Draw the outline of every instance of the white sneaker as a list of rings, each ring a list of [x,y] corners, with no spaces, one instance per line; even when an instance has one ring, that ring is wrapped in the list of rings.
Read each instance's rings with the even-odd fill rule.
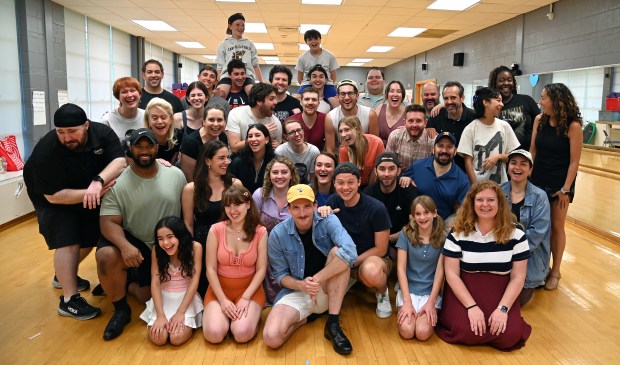
[[[389,318],[392,314],[392,309],[389,297],[389,290],[387,287],[385,293],[381,294],[376,294],[377,302],[376,313],[379,318]]]

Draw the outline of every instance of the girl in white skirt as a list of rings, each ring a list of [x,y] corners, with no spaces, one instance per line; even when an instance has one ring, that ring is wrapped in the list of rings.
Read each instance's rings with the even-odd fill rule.
[[[148,323],[149,337],[156,345],[165,345],[169,337],[171,345],[179,345],[185,343],[192,335],[194,329],[201,326],[202,320],[203,303],[197,291],[202,262],[202,246],[198,243],[193,241],[189,232],[180,217],[163,217],[156,226],[155,231],[156,242],[152,252],[152,271],[151,289],[152,299],[147,302],[145,311],[139,317]]]
[[[432,336],[437,320],[437,309],[441,307],[441,299],[440,292],[444,278],[443,258],[441,252],[445,240],[444,225],[442,218],[438,215],[434,201],[429,196],[420,196],[412,201],[409,224],[405,225],[400,233],[396,244],[397,252],[397,275],[398,279],[396,299],[396,306],[398,311],[397,322],[400,335],[405,339],[415,338],[424,341]]]

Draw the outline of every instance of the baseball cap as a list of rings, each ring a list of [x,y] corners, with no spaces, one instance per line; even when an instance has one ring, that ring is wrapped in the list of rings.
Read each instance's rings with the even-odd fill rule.
[[[450,139],[455,146],[457,144],[456,139],[456,138],[452,133],[448,132],[442,132],[437,135],[435,139],[434,144],[435,146],[442,138],[446,137]]]
[[[299,199],[305,199],[313,202],[315,201],[315,197],[314,193],[312,189],[309,185],[302,184],[298,184],[289,188],[287,195],[287,203],[291,203]]]
[[[514,155],[520,155],[524,157],[533,165],[533,159],[530,152],[526,150],[522,149],[516,149],[509,153],[508,158],[509,161]]]
[[[240,19],[244,21],[245,23],[245,17],[241,14],[243,13],[235,13],[228,18],[228,25],[232,24],[235,21]],[[231,35],[232,33],[231,29],[227,28],[226,33],[226,34]]]
[[[400,166],[399,162],[398,157],[395,152],[383,152],[378,156],[376,160],[375,167],[377,167],[380,163],[385,162],[391,162],[397,165],[398,166]]]
[[[55,127],[62,128],[66,128],[79,126],[85,124],[88,120],[87,116],[85,112],[82,108],[75,104],[67,103],[58,108],[54,114],[54,123]]]
[[[152,143],[157,144],[156,136],[155,135],[152,130],[151,130],[147,128],[140,128],[133,131],[133,132],[129,138],[129,145],[132,146],[136,144],[141,138],[145,137],[149,139]]]
[[[348,86],[353,86],[356,92],[358,92],[358,90],[357,85],[355,81],[350,79],[344,79],[337,83],[337,88],[338,90],[341,86],[350,85]]]
[[[333,177],[335,180],[335,178],[338,174],[345,173],[349,173],[355,175],[358,179],[361,176],[359,168],[354,164],[350,162],[343,162],[339,164],[338,164],[334,171]]]

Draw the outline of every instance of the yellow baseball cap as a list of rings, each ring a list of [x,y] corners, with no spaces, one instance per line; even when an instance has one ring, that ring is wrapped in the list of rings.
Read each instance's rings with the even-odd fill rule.
[[[289,188],[287,195],[287,200],[289,204],[299,199],[305,199],[313,202],[315,201],[315,197],[314,193],[312,189],[309,185],[302,184],[298,184]]]

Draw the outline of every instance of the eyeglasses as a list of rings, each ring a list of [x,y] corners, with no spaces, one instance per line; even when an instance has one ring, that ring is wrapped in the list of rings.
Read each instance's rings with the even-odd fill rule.
[[[298,129],[293,130],[286,133],[287,136],[292,137],[297,134],[301,135],[304,132],[302,128],[298,128]]]
[[[339,92],[338,94],[340,98],[345,98],[347,96],[351,98],[355,96],[357,93],[352,91],[350,92]]]

